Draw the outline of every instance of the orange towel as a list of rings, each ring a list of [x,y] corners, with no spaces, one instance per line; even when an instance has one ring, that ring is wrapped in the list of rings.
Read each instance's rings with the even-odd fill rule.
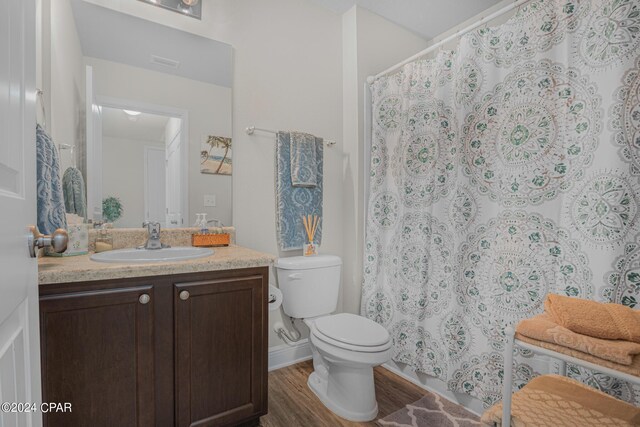
[[[554,322],[574,332],[593,337],[614,340],[625,340],[640,343],[640,312],[619,304],[609,303],[601,303],[593,301],[562,296],[554,294],[548,294],[545,303],[545,310],[551,317]]]
[[[526,386],[514,393],[512,398],[511,425],[515,427],[533,426],[576,427],[602,427],[607,426],[614,427],[628,427],[640,425],[640,409],[572,379],[556,375],[542,375],[530,380]],[[487,410],[482,416],[481,423],[487,426],[502,426],[502,403],[500,402]]]
[[[522,320],[516,327],[516,333],[523,336],[535,340],[558,345],[619,364],[630,365],[634,362],[634,356],[640,354],[640,344],[622,340],[606,340],[576,333],[566,328],[555,323],[547,312],[529,319]]]
[[[635,356],[632,363],[629,365],[621,364],[593,356],[590,354],[559,345],[538,340],[516,333],[514,338],[526,343],[580,359],[601,366],[609,368],[635,376],[640,378],[640,356]]]

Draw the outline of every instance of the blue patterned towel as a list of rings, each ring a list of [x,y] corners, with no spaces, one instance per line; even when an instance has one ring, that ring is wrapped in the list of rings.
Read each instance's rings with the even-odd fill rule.
[[[276,217],[278,241],[280,249],[284,251],[302,249],[307,239],[302,220],[303,215],[317,215],[322,219],[323,195],[323,144],[321,138],[315,138],[316,176],[316,187],[294,187],[292,183],[291,166],[291,141],[289,132],[278,132],[276,146]],[[320,245],[322,236],[322,220],[319,225],[314,238],[314,243]]]
[[[58,154],[54,143],[51,138],[41,126],[37,124],[36,135],[37,175],[37,225],[40,232],[44,234],[51,234],[58,228],[66,229],[67,226],[64,203],[64,199],[60,177],[60,168]]]
[[[84,179],[80,170],[75,167],[69,167],[64,173],[62,181],[64,195],[65,209],[67,213],[75,214],[81,217],[86,217],[86,205],[85,186]]]
[[[291,150],[290,149],[291,167],[291,173],[292,185],[296,187],[315,187],[317,184],[317,178],[316,137],[310,134],[298,132],[290,132]]]

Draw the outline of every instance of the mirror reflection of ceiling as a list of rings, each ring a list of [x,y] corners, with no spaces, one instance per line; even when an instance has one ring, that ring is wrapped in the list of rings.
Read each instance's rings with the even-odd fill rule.
[[[161,143],[165,143],[165,135],[166,125],[170,117],[145,113],[140,113],[136,115],[127,114],[123,109],[102,107],[102,136],[126,140],[148,141]]]
[[[228,44],[182,31],[81,0],[71,0],[76,25],[84,56],[92,57],[116,62],[226,87],[232,87],[232,48]]]

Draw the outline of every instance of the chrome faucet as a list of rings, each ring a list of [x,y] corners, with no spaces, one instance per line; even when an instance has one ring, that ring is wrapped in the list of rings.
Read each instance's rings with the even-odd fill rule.
[[[146,243],[142,246],[138,247],[138,249],[148,249],[152,250],[166,248],[171,247],[160,242],[160,238],[161,224],[158,222],[151,222],[147,221],[142,224],[143,227],[147,227],[148,234],[148,238]]]

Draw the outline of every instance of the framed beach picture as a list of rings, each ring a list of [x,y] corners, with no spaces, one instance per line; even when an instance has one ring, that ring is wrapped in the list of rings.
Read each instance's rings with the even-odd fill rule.
[[[201,162],[201,173],[205,174],[232,175],[232,139],[228,137],[224,137],[211,135],[208,135],[202,139],[200,158]]]

